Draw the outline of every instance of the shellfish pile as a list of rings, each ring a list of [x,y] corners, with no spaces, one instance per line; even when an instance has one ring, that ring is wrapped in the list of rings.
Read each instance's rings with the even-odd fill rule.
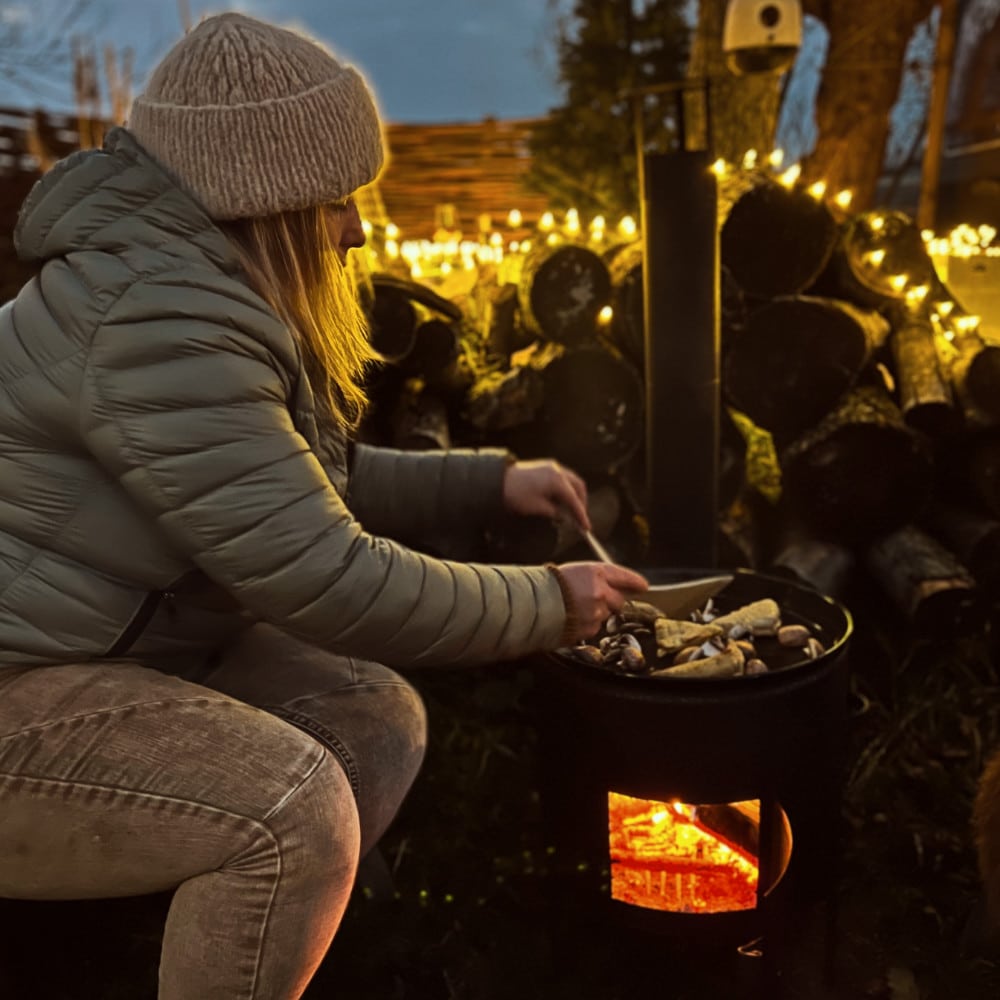
[[[561,650],[574,660],[618,673],[657,678],[699,677],[714,678],[756,675],[814,660],[826,651],[815,629],[805,624],[783,623],[780,608],[776,601],[766,597],[724,614],[716,614],[712,600],[689,620],[670,619],[654,606],[639,600],[628,601],[619,613],[609,617],[598,637]]]

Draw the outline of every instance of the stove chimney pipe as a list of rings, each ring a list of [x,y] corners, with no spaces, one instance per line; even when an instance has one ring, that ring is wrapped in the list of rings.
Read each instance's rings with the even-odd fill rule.
[[[709,151],[684,149],[684,128],[678,128],[682,148],[668,152],[644,152],[640,144],[644,281],[647,518],[649,531],[648,565],[655,567],[713,567],[717,565],[719,416],[720,399],[719,368],[719,246],[717,216],[717,185]]]

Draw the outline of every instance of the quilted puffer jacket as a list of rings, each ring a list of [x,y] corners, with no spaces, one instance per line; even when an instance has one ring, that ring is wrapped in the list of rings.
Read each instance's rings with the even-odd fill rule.
[[[251,620],[266,621],[331,650],[399,666],[505,659],[557,646],[567,617],[558,579],[545,567],[499,567],[438,560],[390,539],[493,514],[500,506],[503,452],[408,453],[357,445],[348,477],[346,440],[317,432],[312,395],[294,336],[245,281],[231,246],[194,200],[148,157],[127,130],[112,131],[103,150],[73,154],[40,179],[23,207],[15,235],[20,256],[41,263],[40,274],[0,310],[0,663],[51,663],[121,655],[140,632],[135,648],[153,654],[208,647]],[[191,579],[225,600],[188,598]]]

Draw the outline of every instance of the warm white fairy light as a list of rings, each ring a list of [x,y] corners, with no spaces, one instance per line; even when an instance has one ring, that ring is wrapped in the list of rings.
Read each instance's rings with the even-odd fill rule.
[[[781,167],[783,163],[785,154],[783,149],[779,148],[776,148],[770,152],[767,158],[769,165],[774,168],[777,169]]]
[[[553,246],[557,245],[562,242],[562,239],[558,233],[550,232],[546,238],[546,242],[548,246]]]
[[[843,189],[836,194],[833,200],[838,207],[844,210],[849,209],[852,203],[854,195],[853,191],[849,189]]]
[[[883,263],[887,252],[883,249],[868,252],[865,256],[866,258],[873,266],[878,267]]]
[[[827,185],[826,181],[821,180],[815,182],[807,188],[808,193],[817,200],[822,199],[825,194],[827,189]]]
[[[981,317],[977,315],[965,315],[959,317],[954,320],[954,325],[957,330],[964,333],[968,333],[972,332],[978,328],[981,322]]]
[[[943,317],[948,317],[953,311],[955,303],[949,300],[939,302],[936,307],[937,312]]]
[[[385,254],[391,259],[397,259],[400,255],[400,250],[399,243],[394,239],[388,239],[385,243]]]
[[[724,177],[728,171],[728,165],[725,159],[720,157],[713,162],[710,168],[715,175],[720,178]]]
[[[522,213],[517,209],[515,208],[510,210],[507,217],[507,223],[510,228],[517,228],[521,226],[523,220]]]
[[[362,229],[366,237],[366,238],[370,238],[373,231],[373,227],[371,222],[367,219],[363,219],[361,225],[362,223]]]
[[[778,178],[781,184],[790,189],[796,184],[801,174],[801,164],[794,164],[781,173]]]
[[[929,293],[930,289],[928,285],[923,284],[908,288],[906,295],[906,301],[913,306],[917,306],[923,303]]]
[[[613,311],[611,305],[606,305],[599,311],[597,319],[599,324],[604,325],[608,325],[611,321],[613,315]]]
[[[564,222],[564,228],[567,233],[571,235],[577,235],[580,231],[580,223],[578,210],[574,208],[570,208],[567,212]]]
[[[746,151],[742,159],[742,165],[744,170],[752,170],[756,167],[758,158],[758,153],[756,149],[751,148]]]
[[[885,225],[885,218],[881,215],[877,215],[870,218],[869,223],[869,227],[873,232],[878,233],[884,229]]]
[[[897,274],[890,277],[889,282],[890,285],[894,291],[901,292],[906,286],[909,280],[909,276],[905,274]]]
[[[392,222],[388,222],[385,227],[385,237],[389,240],[398,240],[400,233],[398,226]]]
[[[625,215],[620,221],[618,227],[620,232],[623,236],[630,237],[635,236],[637,232],[637,224],[634,218],[630,215]]]
[[[546,232],[552,230],[555,224],[554,214],[550,211],[546,211],[539,219],[538,227],[541,231]]]

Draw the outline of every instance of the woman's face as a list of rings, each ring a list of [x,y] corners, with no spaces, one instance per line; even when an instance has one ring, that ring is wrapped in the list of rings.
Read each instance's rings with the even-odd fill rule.
[[[345,204],[328,206],[325,215],[328,235],[332,245],[336,248],[342,262],[346,260],[349,249],[362,247],[366,240],[358,208],[352,197]]]

